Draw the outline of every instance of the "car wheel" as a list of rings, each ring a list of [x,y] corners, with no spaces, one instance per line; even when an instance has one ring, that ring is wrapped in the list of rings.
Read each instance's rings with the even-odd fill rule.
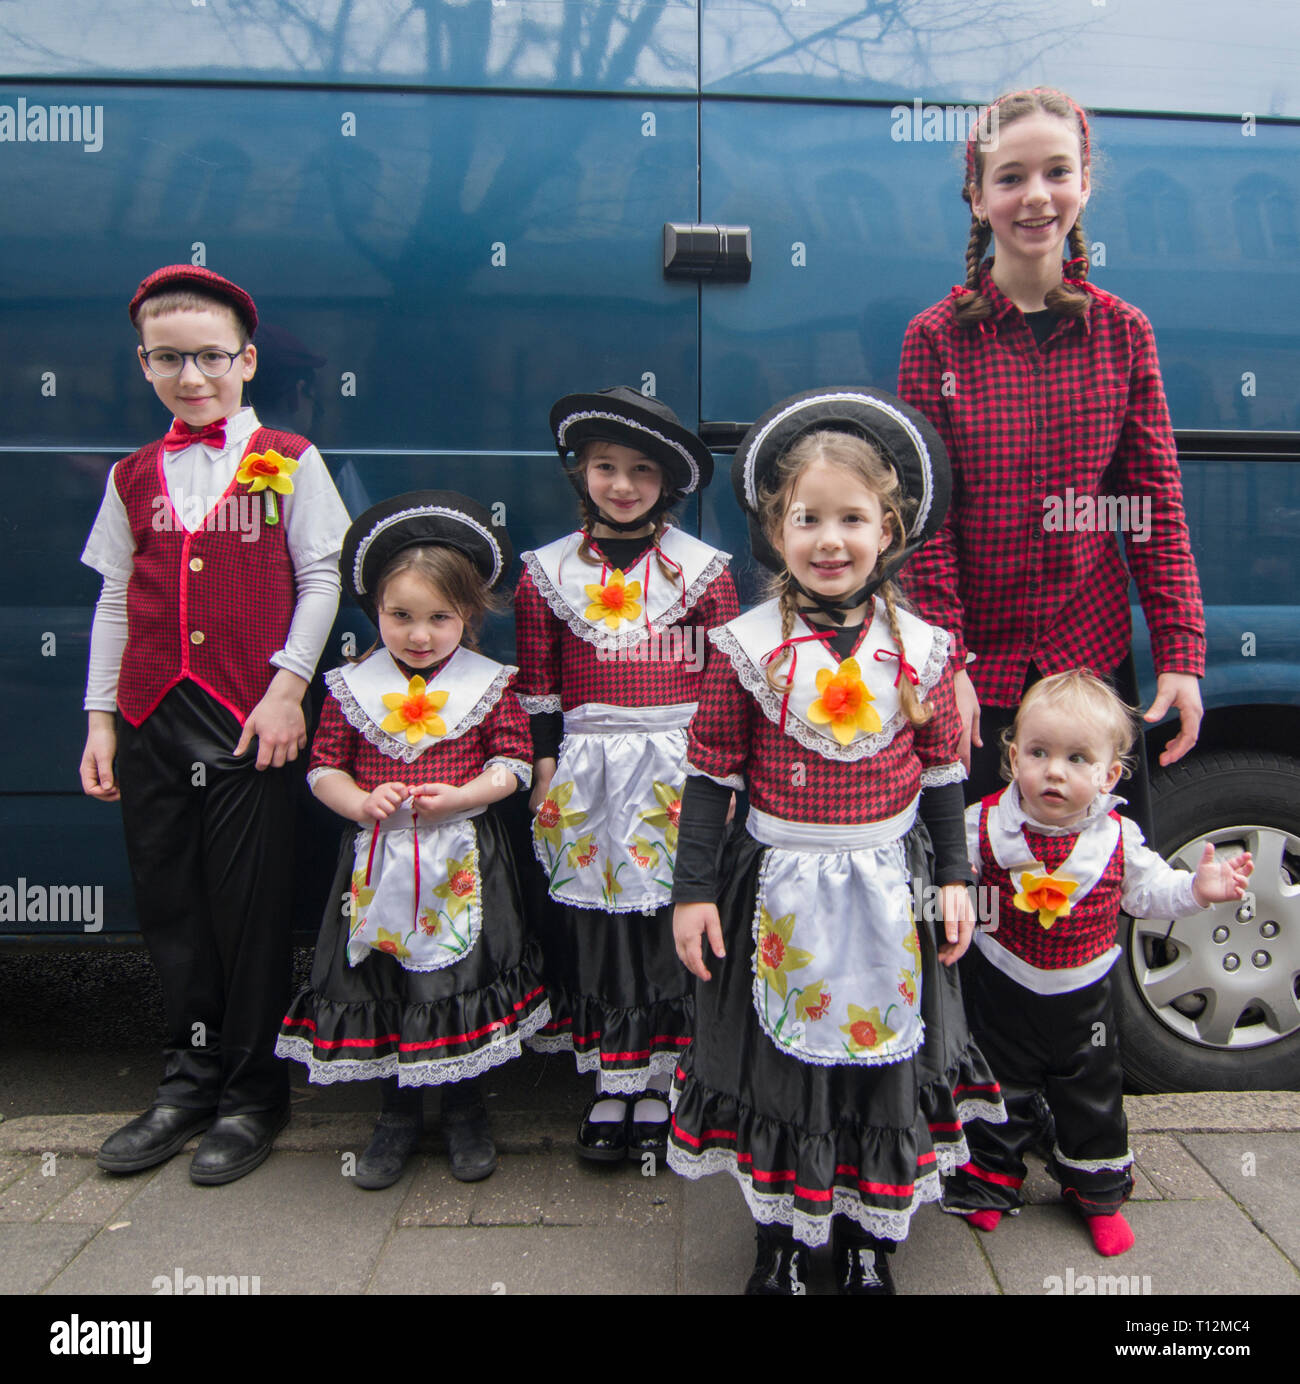
[[[1222,857],[1250,850],[1255,864],[1246,899],[1216,906],[1180,921],[1120,919],[1124,954],[1114,967],[1114,991],[1124,1070],[1131,1086],[1140,1091],[1300,1089],[1300,762],[1270,753],[1208,753],[1152,775],[1157,850],[1174,865],[1194,869],[1208,840]]]

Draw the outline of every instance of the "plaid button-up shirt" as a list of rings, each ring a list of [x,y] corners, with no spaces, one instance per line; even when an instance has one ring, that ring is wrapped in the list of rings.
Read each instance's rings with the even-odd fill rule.
[[[1151,326],[1144,314],[1109,293],[1093,289],[1083,318],[1062,318],[1040,348],[1021,311],[996,288],[985,264],[981,289],[994,305],[990,318],[974,327],[957,324],[951,296],[913,319],[903,340],[898,393],[931,420],[947,446],[953,469],[953,501],[942,529],[902,573],[906,589],[921,615],[953,633],[955,660],[976,654],[969,670],[980,699],[991,705],[1016,705],[1031,660],[1045,674],[1083,666],[1111,674],[1132,642],[1127,583],[1132,572],[1148,623],[1156,671],[1204,674],[1205,617],[1182,504],[1181,479]],[[1127,568],[1115,535],[1124,531]]]

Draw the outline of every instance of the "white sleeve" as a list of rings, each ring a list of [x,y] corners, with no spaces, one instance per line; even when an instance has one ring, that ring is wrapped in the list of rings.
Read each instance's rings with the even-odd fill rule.
[[[981,858],[979,838],[979,821],[982,804],[978,802],[966,808],[965,820],[968,861],[978,883],[981,873]]]
[[[1139,826],[1128,817],[1121,817],[1124,858],[1124,871],[1121,900],[1124,911],[1134,918],[1181,918],[1202,911],[1202,906],[1196,901],[1193,890],[1195,876],[1192,872],[1174,869],[1146,845]]]
[[[114,712],[116,708],[116,695],[122,658],[126,646],[128,633],[127,602],[128,575],[106,575],[94,613],[91,632],[86,691],[83,707],[87,710]]]
[[[338,553],[334,551],[295,569],[297,600],[284,648],[271,657],[270,663],[311,681],[337,613],[340,591]]]
[[[337,559],[350,523],[349,516],[318,450],[310,445],[299,458],[299,466],[293,477],[294,488],[289,503],[284,506],[286,543],[296,571],[302,571],[323,557],[332,556]]]
[[[104,496],[81,557],[82,562],[100,573],[104,578],[121,577],[124,585],[131,575],[135,550],[135,541],[126,512],[115,483],[116,462],[111,469],[105,488]]]

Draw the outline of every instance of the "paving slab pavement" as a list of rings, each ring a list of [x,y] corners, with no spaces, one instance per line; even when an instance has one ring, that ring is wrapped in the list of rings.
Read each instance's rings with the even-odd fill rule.
[[[348,1175],[371,1130],[371,1115],[299,1106],[266,1165],[227,1188],[199,1188],[189,1183],[186,1155],[140,1175],[119,1178],[97,1170],[92,1157],[105,1136],[136,1112],[29,1116],[0,1124],[0,1293],[151,1294],[159,1281],[256,1285],[259,1294],[736,1294],[743,1286],[753,1252],[753,1227],[739,1189],[727,1175],[690,1182],[656,1166],[587,1166],[572,1153],[572,1111],[530,1108],[524,1095],[493,1108],[502,1161],[493,1177],[472,1186],[451,1179],[435,1120],[401,1181],[383,1192],[362,1192]],[[900,1292],[910,1295],[1300,1294],[1300,1096],[1293,1092],[1129,1098],[1137,1187],[1128,1213],[1138,1244],[1119,1260],[1100,1259],[1039,1162],[1031,1166],[1025,1210],[986,1236],[933,1206],[922,1207],[892,1264]],[[826,1251],[813,1254],[808,1289],[814,1296],[833,1291]]]

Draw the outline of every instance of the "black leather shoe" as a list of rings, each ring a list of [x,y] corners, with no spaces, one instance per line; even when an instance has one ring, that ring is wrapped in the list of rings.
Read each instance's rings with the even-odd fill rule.
[[[646,1091],[629,1100],[629,1114],[627,1128],[627,1158],[638,1161],[648,1152],[661,1162],[666,1158],[669,1128],[669,1118],[659,1121],[637,1121],[634,1117],[636,1102],[640,1100],[661,1100],[667,1109],[668,1093]]]
[[[832,1245],[832,1262],[837,1291],[843,1295],[878,1296],[897,1295],[889,1265],[890,1255],[859,1239],[833,1232]]]
[[[201,1185],[222,1185],[239,1179],[260,1165],[270,1155],[276,1134],[289,1122],[289,1111],[287,1107],[274,1110],[218,1117],[200,1143],[191,1162],[190,1175],[192,1182]]]
[[[358,1187],[370,1190],[379,1190],[394,1185],[401,1176],[408,1159],[415,1150],[421,1133],[422,1119],[417,1115],[385,1111],[379,1118],[369,1144],[356,1163],[354,1180]]]
[[[759,1226],[757,1232],[757,1251],[755,1265],[745,1288],[745,1295],[805,1295],[806,1287],[802,1279],[804,1259],[803,1247],[795,1242],[790,1229]]]
[[[576,1150],[579,1156],[590,1161],[605,1162],[623,1161],[628,1155],[628,1138],[632,1106],[628,1098],[620,1094],[599,1093],[590,1100],[582,1117],[576,1142]],[[593,1122],[590,1117],[597,1103],[611,1099],[624,1101],[624,1118],[620,1121]]]
[[[141,1115],[110,1135],[101,1147],[97,1159],[99,1168],[115,1173],[133,1173],[158,1165],[175,1155],[193,1137],[209,1127],[217,1116],[213,1112],[156,1103]]]
[[[491,1137],[486,1110],[480,1096],[475,1092],[471,1100],[457,1103],[448,1108],[445,1094],[440,1120],[442,1132],[447,1145],[452,1175],[461,1182],[475,1182],[486,1178],[495,1170],[497,1162],[496,1147]]]

